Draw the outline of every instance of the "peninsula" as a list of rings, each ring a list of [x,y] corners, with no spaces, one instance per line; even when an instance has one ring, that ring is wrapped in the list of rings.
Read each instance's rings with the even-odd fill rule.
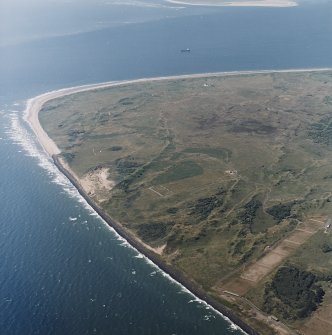
[[[294,334],[298,330],[310,335],[327,334],[330,326],[329,317],[332,310],[332,232],[329,219],[332,214],[332,71],[328,69],[221,73],[135,80],[84,86],[47,93],[28,101],[26,118],[44,148],[60,169],[101,216],[132,244],[180,282],[235,322],[250,334]]]

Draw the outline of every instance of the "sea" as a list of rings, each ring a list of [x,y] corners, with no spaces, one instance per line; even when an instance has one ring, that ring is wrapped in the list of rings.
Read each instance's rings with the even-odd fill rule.
[[[287,8],[215,7],[176,5],[160,0],[1,0],[0,5],[0,335],[7,335],[75,335],[94,334],[117,335],[147,335],[244,334],[242,330],[173,280],[132,247],[101,220],[64,176],[59,173],[42,149],[24,119],[27,98],[56,89],[100,82],[183,74],[228,71],[332,67],[332,0],[300,0],[300,6]],[[180,52],[189,47],[191,52]]]

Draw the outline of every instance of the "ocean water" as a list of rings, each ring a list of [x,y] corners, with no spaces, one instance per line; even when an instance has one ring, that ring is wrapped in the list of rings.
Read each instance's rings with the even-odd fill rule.
[[[239,70],[332,67],[332,1],[304,1],[299,7],[274,9],[264,8],[212,8],[177,6],[154,0],[101,1],[97,0],[50,1],[33,0],[27,5],[18,0],[3,0],[0,5],[0,254],[0,334],[163,334],[242,334],[240,330],[167,277],[114,233],[89,207],[65,178],[58,172],[39,146],[23,119],[26,98],[51,90],[72,86],[105,81],[190,73]],[[181,53],[180,49],[191,48],[191,53]]]

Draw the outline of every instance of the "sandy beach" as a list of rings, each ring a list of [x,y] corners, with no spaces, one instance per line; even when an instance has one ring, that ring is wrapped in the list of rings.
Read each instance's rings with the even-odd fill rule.
[[[114,86],[155,81],[198,78],[213,76],[225,76],[248,75],[253,74],[276,73],[306,72],[315,71],[321,71],[332,70],[329,68],[310,68],[308,69],[297,69],[275,70],[240,71],[222,72],[195,74],[172,76],[165,76],[150,78],[145,78],[132,80],[118,81],[114,81],[96,84],[77,86],[44,93],[28,100],[24,114],[24,118],[27,122],[35,134],[39,142],[49,156],[57,155],[61,152],[57,146],[44,130],[40,124],[38,114],[45,103],[51,100],[68,95],[91,90],[105,88]]]
[[[67,88],[49,92],[42,94],[28,100],[24,114],[24,118],[35,134],[40,144],[49,157],[53,158],[61,153],[61,151],[56,144],[48,135],[43,128],[39,120],[39,113],[45,103],[51,100],[68,95],[96,89],[106,88],[114,86],[157,81],[196,78],[219,76],[228,76],[275,73],[303,72],[318,71],[322,71],[331,70],[328,68],[322,68],[318,69],[300,69],[278,70],[243,71],[221,72],[184,75],[159,77],[120,81],[115,81]],[[108,174],[104,171],[98,171],[93,175],[86,175],[81,179],[60,156],[58,160],[63,166],[83,189],[87,196],[92,197],[98,203],[104,199],[96,197],[97,193],[101,194],[106,191],[111,189],[114,183],[108,180]],[[152,250],[158,254],[163,250],[154,249],[149,246],[145,247]]]
[[[312,68],[310,69],[267,70],[255,71],[241,71],[209,73],[139,79],[135,80],[105,82],[105,83],[86,85],[58,90],[39,95],[27,101],[24,117],[36,136],[38,141],[57,167],[71,182],[81,195],[87,202],[99,215],[110,226],[121,236],[127,240],[132,246],[147,257],[162,270],[166,272],[172,278],[185,287],[197,297],[208,304],[228,318],[248,333],[256,335],[257,332],[236,316],[232,311],[209,296],[206,293],[201,287],[169,265],[165,263],[161,256],[164,246],[155,249],[145,244],[132,233],[123,227],[120,223],[115,221],[106,213],[102,209],[96,200],[92,195],[94,191],[91,186],[96,180],[100,180],[106,190],[112,188],[112,182],[108,181],[108,175],[107,171],[100,169],[97,174],[86,180],[86,186],[82,177],[81,179],[70,168],[59,155],[61,151],[41,126],[38,115],[44,104],[51,100],[72,94],[97,89],[106,88],[114,86],[157,81],[196,78],[228,76],[279,73],[295,73],[332,70],[331,68]]]
[[[166,0],[167,2],[175,4],[183,5],[206,6],[216,6],[239,7],[293,7],[298,5],[297,1],[287,0],[267,0],[245,1],[234,1],[212,0],[183,0],[185,1],[177,0]]]

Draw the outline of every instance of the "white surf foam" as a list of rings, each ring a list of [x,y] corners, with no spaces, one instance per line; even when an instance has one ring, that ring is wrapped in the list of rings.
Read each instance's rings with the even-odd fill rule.
[[[90,215],[98,217],[105,227],[115,235],[121,246],[134,250],[139,258],[143,258],[145,262],[154,268],[155,270],[172,283],[179,287],[181,292],[187,294],[194,299],[192,301],[210,308],[215,314],[217,314],[229,323],[230,329],[240,331],[244,334],[247,334],[227,317],[206,302],[198,298],[194,294],[164,271],[157,265],[131,245],[111,227],[101,218],[79,193],[75,187],[71,183],[57,168],[39,144],[37,143],[35,135],[24,126],[17,112],[9,114],[11,125],[7,133],[13,142],[21,147],[28,157],[29,156],[37,160],[38,165],[46,171],[52,182],[62,187],[63,190],[72,198],[76,199],[86,209],[90,212]]]
[[[68,194],[71,198],[75,198],[93,213],[92,209],[80,195],[77,190],[70,182],[56,167],[53,162],[46,154],[40,146],[39,146],[33,133],[28,130],[23,124],[19,116],[16,112],[9,113],[10,122],[10,126],[8,130],[7,129],[7,134],[14,144],[16,144],[21,147],[26,156],[36,159],[38,165],[46,171],[52,182],[62,187],[66,194]]]

